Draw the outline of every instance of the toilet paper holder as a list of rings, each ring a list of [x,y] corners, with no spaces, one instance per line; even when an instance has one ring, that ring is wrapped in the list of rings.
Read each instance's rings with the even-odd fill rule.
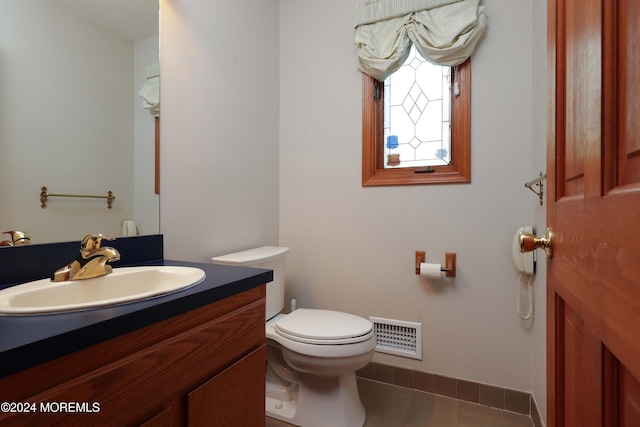
[[[447,252],[449,253],[445,253],[445,267],[441,267],[441,271],[444,271],[446,277],[456,277],[456,253],[451,253]],[[420,274],[420,264],[426,262],[426,255],[425,251],[415,251],[415,274],[418,275]]]

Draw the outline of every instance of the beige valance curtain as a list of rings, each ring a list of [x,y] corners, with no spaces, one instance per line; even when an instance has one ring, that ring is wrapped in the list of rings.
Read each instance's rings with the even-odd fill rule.
[[[407,58],[412,42],[424,58],[436,64],[444,66],[454,66],[462,63],[471,56],[478,41],[486,28],[486,18],[483,12],[484,7],[479,5],[479,0],[366,0],[364,4],[358,5],[356,11],[356,32],[354,42],[357,55],[358,68],[365,73],[381,81],[398,69]]]
[[[160,73],[160,66],[159,62],[146,65],[146,71],[147,79],[144,85],[138,94],[143,98],[143,108],[148,109],[151,114],[156,117],[160,116]]]

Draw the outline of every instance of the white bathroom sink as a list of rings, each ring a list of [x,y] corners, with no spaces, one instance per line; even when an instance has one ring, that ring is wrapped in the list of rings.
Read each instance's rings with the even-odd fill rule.
[[[142,266],[114,268],[111,274],[95,278],[71,281],[53,282],[49,279],[38,280],[0,290],[0,315],[15,315],[42,314],[82,310],[148,299],[185,289],[203,281],[206,275],[204,271],[198,268],[179,266]]]

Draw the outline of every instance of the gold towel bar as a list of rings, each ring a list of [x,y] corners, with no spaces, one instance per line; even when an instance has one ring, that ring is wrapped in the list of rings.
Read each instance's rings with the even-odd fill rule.
[[[83,195],[63,194],[51,194],[47,192],[47,187],[43,186],[41,189],[40,197],[41,207],[46,209],[48,197],[62,197],[85,198],[98,198],[107,199],[108,209],[112,209],[112,204],[115,197],[112,192],[113,191],[108,191],[108,195],[106,196]]]

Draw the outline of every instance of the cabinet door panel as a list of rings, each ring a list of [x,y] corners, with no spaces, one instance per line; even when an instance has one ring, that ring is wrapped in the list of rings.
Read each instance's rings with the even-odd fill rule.
[[[188,425],[192,427],[196,426],[209,427],[215,426],[242,427],[252,427],[263,425],[265,420],[265,371],[266,347],[264,345],[222,372],[188,395]]]
[[[173,414],[170,406],[152,418],[145,422],[138,427],[172,427],[173,424],[172,419]]]

